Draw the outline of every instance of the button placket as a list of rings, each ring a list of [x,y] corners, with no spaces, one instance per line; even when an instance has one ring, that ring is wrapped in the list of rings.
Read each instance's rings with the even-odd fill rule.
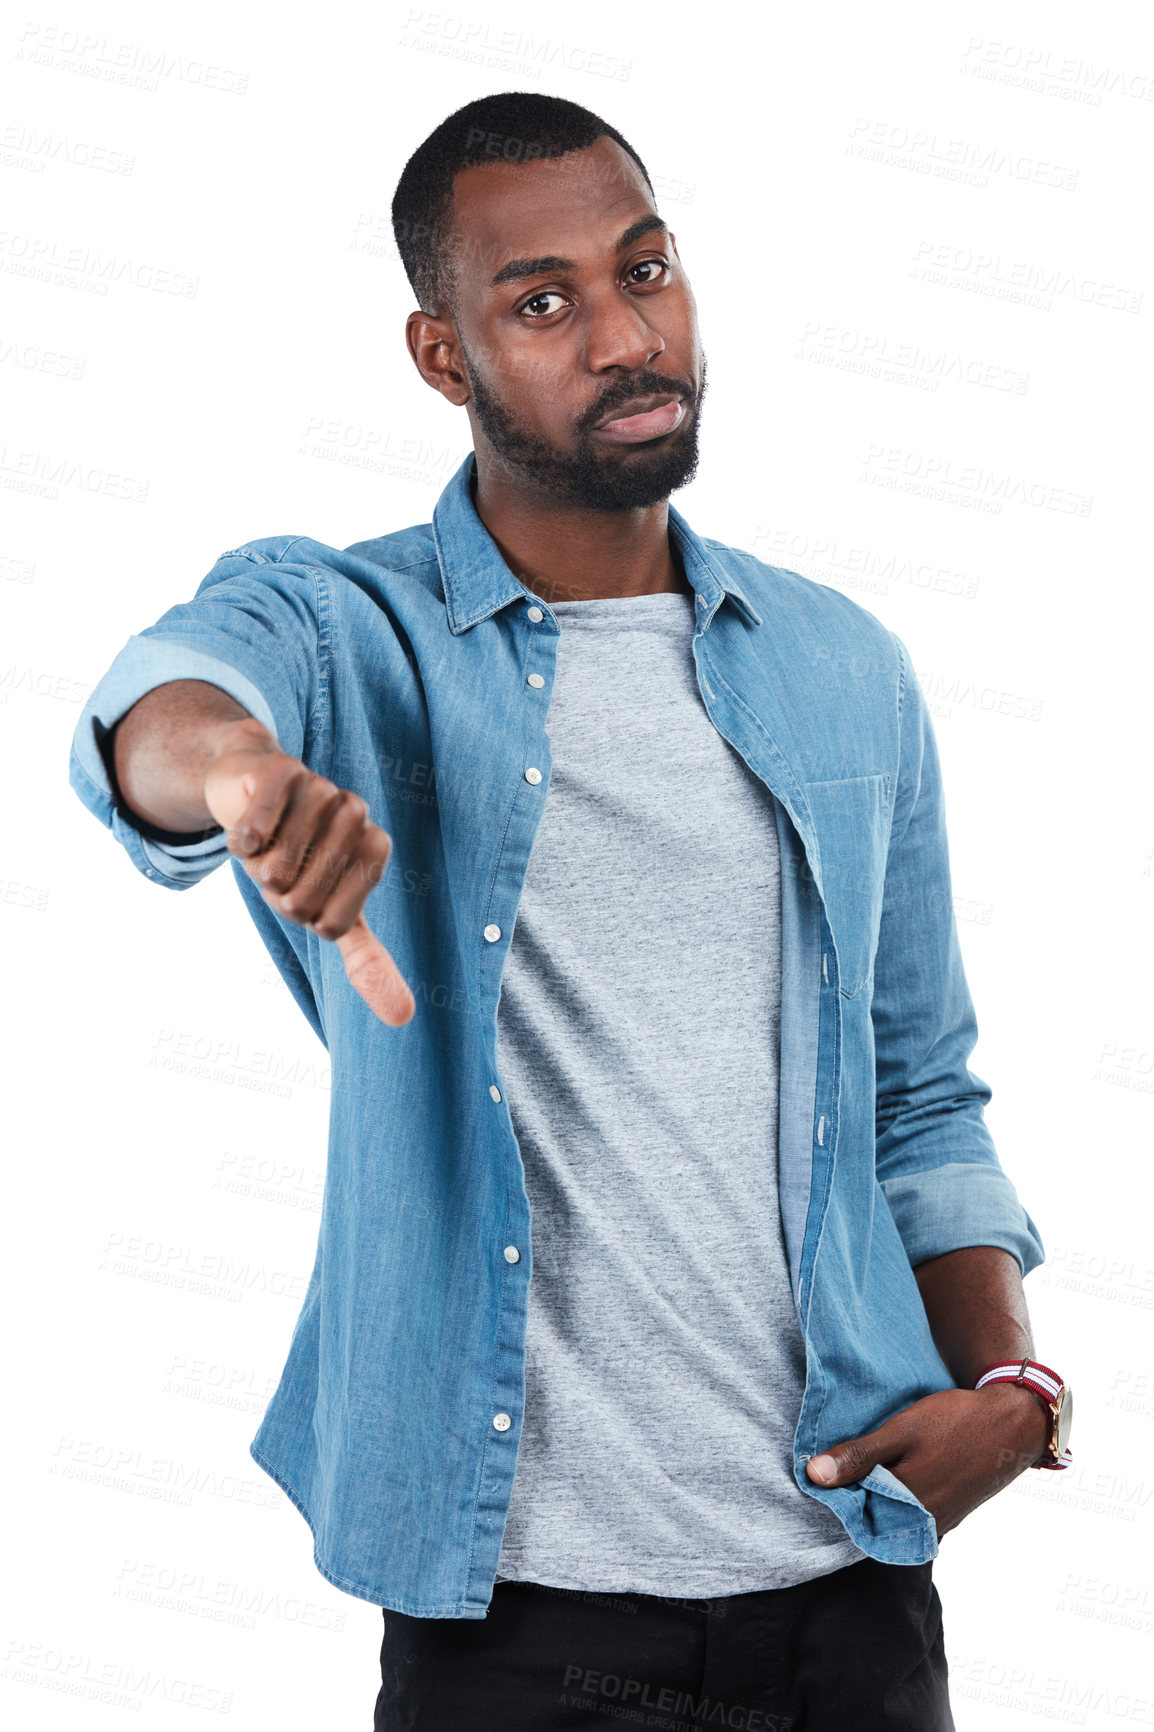
[[[502,928],[495,922],[489,922],[483,929],[483,936],[487,943],[496,943],[502,936]],[[529,766],[523,772],[524,778],[530,785],[537,786],[543,781],[543,774],[537,766]],[[541,623],[545,617],[543,610],[534,603],[526,609],[528,619],[535,624]],[[546,681],[541,674],[535,672],[526,676],[527,684],[535,690],[544,688]],[[500,1089],[495,1083],[490,1085],[489,1092],[494,1103],[500,1103],[503,1097]],[[506,1260],[510,1262],[518,1261],[520,1254],[515,1247],[507,1247],[505,1251]],[[500,1415],[493,1422],[500,1430],[499,1420],[504,1419],[509,1424],[508,1416]]]

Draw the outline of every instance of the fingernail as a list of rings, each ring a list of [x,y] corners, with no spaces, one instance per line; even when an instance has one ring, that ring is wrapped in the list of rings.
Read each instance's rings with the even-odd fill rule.
[[[810,1459],[809,1466],[810,1476],[827,1485],[837,1476],[837,1464],[834,1458],[826,1453]]]

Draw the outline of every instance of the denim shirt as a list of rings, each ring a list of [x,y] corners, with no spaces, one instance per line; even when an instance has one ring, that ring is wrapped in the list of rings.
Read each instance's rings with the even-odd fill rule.
[[[221,556],[196,592],[126,644],[92,694],[75,731],[69,775],[74,790],[154,883],[185,890],[229,859],[239,890],[279,971],[330,1054],[333,1083],[326,1175],[316,1259],[282,1374],[250,1449],[311,1525],[317,1570],[340,1590],[412,1616],[483,1618],[491,1598],[521,1437],[531,1224],[523,1167],[496,1061],[497,999],[530,853],[551,783],[548,714],[560,630],[555,614],[507,566],[473,507],[471,455],[440,494],[431,522],[338,550],[301,535],[255,540]],[[779,1152],[781,1220],[808,1368],[793,1447],[798,1494],[825,1501],[868,1556],[900,1565],[936,1556],[934,1518],[885,1467],[846,1488],[822,1489],[806,1479],[807,1459],[953,1382],[933,1344],[913,1265],[971,1244],[1004,1247],[1027,1273],[1044,1258],[1038,1234],[1001,1167],[982,1113],[991,1091],[966,1065],[977,1031],[954,922],[939,764],[930,718],[903,641],[842,593],[695,533],[671,506],[668,524],[696,599],[693,650],[705,710],[771,793],[782,859],[782,1005]],[[182,841],[134,820],[107,773],[102,736],[148,689],[179,677],[206,680],[226,690],[313,770],[360,794],[394,843],[390,866],[364,911],[415,993],[417,1014],[401,1029],[382,1025],[347,982],[338,948],[270,910],[218,831]]]

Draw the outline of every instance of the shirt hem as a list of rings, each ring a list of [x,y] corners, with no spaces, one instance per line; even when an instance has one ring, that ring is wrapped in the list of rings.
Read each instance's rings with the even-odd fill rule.
[[[403,1597],[393,1597],[339,1574],[321,1557],[318,1531],[311,1513],[300,1495],[286,1477],[251,1443],[248,1452],[267,1475],[281,1488],[308,1525],[314,1541],[313,1557],[314,1565],[323,1578],[341,1591],[375,1605],[385,1611],[392,1610],[412,1617],[485,1619],[489,1606],[458,1601],[450,1604],[424,1608]]]

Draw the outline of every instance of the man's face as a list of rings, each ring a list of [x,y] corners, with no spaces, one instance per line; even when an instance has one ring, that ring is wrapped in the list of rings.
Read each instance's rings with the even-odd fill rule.
[[[511,481],[524,491],[590,510],[621,510],[652,505],[686,482],[696,469],[699,416],[706,380],[693,296],[673,244],[637,165],[615,142],[604,136],[590,147],[561,158],[520,163],[500,161],[460,172],[454,186],[456,329],[475,443],[488,447]]]

